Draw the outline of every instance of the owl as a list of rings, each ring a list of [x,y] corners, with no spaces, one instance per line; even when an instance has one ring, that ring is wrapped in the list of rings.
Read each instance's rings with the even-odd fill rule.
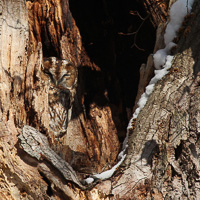
[[[68,60],[64,59],[59,59],[55,57],[44,58],[43,63],[42,70],[48,79],[49,91],[48,90],[49,123],[49,127],[56,137],[62,137],[66,132],[68,124],[71,119],[72,113],[72,108],[76,92],[78,72],[76,66]]]

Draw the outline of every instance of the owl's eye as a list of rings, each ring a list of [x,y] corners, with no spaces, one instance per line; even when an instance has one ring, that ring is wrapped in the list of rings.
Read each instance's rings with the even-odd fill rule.
[[[62,82],[64,78],[68,78],[67,79],[71,76],[71,73],[66,73],[68,74],[64,74],[60,80],[59,82]]]
[[[63,77],[70,77],[71,75],[71,73],[66,73],[68,74],[64,74]]]
[[[54,80],[53,75],[48,71],[44,71],[44,73],[48,75],[52,81]]]
[[[51,77],[52,77],[52,74],[48,71],[44,71],[44,73]]]
[[[64,79],[64,78],[69,79],[71,75],[70,73],[66,73],[68,74],[64,74],[61,79],[58,80],[56,84],[57,86],[57,84],[61,84]]]

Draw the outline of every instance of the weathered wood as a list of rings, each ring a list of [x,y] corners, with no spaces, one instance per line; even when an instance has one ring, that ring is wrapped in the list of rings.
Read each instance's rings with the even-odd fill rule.
[[[186,27],[191,27],[190,31],[185,34],[182,32],[178,47],[175,53],[170,73],[157,83],[153,93],[150,96],[147,103],[138,116],[134,129],[130,132],[128,156],[126,162],[127,168],[124,173],[113,185],[113,193],[123,199],[128,199],[131,195],[133,199],[179,199],[198,199],[200,194],[199,185],[199,158],[198,154],[199,150],[199,120],[195,117],[199,115],[199,69],[198,65],[200,57],[199,51],[200,43],[199,37],[200,33],[197,23],[199,19],[199,2],[196,2],[194,12]]]
[[[196,199],[200,196],[199,183],[199,134],[200,80],[199,72],[200,48],[199,13],[200,4],[196,0],[196,6],[193,14],[189,18],[178,38],[179,42],[177,49],[174,49],[174,59],[170,73],[157,83],[153,92],[150,96],[146,105],[142,110],[130,131],[128,153],[127,158],[121,169],[117,171],[111,179],[100,183],[90,190],[85,190],[78,180],[84,178],[72,169],[70,165],[75,169],[88,173],[100,172],[105,164],[113,164],[119,148],[116,128],[112,118],[111,111],[104,88],[99,84],[103,80],[103,76],[98,66],[91,62],[82,46],[80,34],[70,13],[67,1],[27,1],[27,11],[24,1],[9,0],[0,2],[0,23],[1,41],[0,52],[1,56],[0,69],[0,184],[0,196],[4,199],[128,199]],[[69,59],[75,63],[82,65],[79,69],[81,74],[80,81],[73,119],[69,127],[67,135],[58,142],[48,131],[48,100],[48,88],[42,78],[41,66],[43,55],[48,56],[57,56]],[[21,135],[24,151],[29,149],[32,155],[40,159],[39,161],[25,153],[20,147],[17,135]],[[164,25],[159,34],[155,50],[162,46],[159,41],[163,41]],[[150,78],[144,71],[141,75],[145,81],[141,83],[142,90]],[[34,131],[21,131],[21,127],[28,124],[35,128]],[[152,71],[152,64],[147,64],[147,68]],[[98,92],[93,97],[90,90]],[[82,84],[86,75],[87,84]],[[22,137],[24,133],[28,133],[27,137]],[[33,138],[30,142],[24,138]],[[87,90],[87,85],[94,86]],[[31,145],[25,147],[25,143]],[[35,131],[37,128],[40,132]],[[101,100],[104,104],[100,104]]]
[[[168,11],[169,5],[170,0],[144,0],[142,1],[147,11],[148,12],[150,13],[153,25],[157,27],[160,23],[162,23],[166,22],[167,18]]]
[[[5,122],[0,121],[0,144],[1,148],[0,153],[0,158],[1,162],[0,167],[0,186],[1,184],[0,193],[0,197],[3,199],[17,199],[21,198],[28,199],[50,199],[46,193],[48,186],[46,182],[42,178],[34,164],[36,162],[32,159],[29,159],[29,162],[25,161],[27,156],[18,148],[17,140],[18,142],[17,135],[19,134],[12,120]]]
[[[113,120],[111,109],[103,89],[104,81],[103,74],[95,64],[91,62],[82,45],[80,33],[70,12],[69,8],[68,1],[27,1],[27,6],[29,17],[30,40],[29,53],[30,57],[27,69],[27,77],[36,77],[36,79],[32,78],[28,79],[28,88],[34,85],[33,91],[28,91],[27,102],[27,109],[29,117],[27,123],[43,132],[48,132],[51,147],[72,165],[77,171],[85,173],[97,173],[102,171],[107,162],[112,165],[116,159],[119,149],[119,144],[116,127]],[[48,125],[49,122],[48,117],[48,88],[42,77],[41,66],[42,59],[38,51],[42,51],[43,57],[55,56],[59,58],[63,58],[69,60],[78,66],[79,74],[77,93],[73,107],[72,119],[68,125],[67,132],[59,141],[55,140],[55,136],[51,132]],[[93,90],[99,91],[96,94]],[[42,46],[38,45],[40,41]],[[97,76],[100,80],[97,82]]]
[[[44,159],[51,163],[57,170],[59,170],[67,181],[72,181],[72,182],[77,184],[81,189],[85,189],[85,188],[80,182],[73,168],[56,153],[50,148],[49,143],[46,136],[42,134],[34,128],[27,125],[23,127],[22,134],[18,137],[21,141],[21,146],[22,146],[24,151],[25,151],[31,156],[36,158],[40,160]]]
[[[119,144],[116,128],[112,118],[111,110],[103,90],[102,90],[100,81],[96,86],[96,74],[102,82],[104,79],[100,70],[95,64],[91,62],[82,45],[80,33],[69,10],[68,1],[35,1],[11,0],[7,1],[0,1],[0,30],[1,34],[0,53],[1,57],[0,68],[0,119],[2,123],[0,129],[2,137],[1,144],[2,148],[1,155],[2,166],[1,177],[2,177],[1,184],[3,189],[0,191],[3,197],[7,195],[9,199],[16,199],[22,197],[30,199],[48,199],[51,197],[57,199],[86,199],[86,192],[77,187],[72,184],[67,184],[63,176],[69,177],[60,165],[61,175],[56,174],[59,164],[67,165],[65,161],[61,160],[55,164],[51,156],[43,152],[45,159],[39,163],[35,159],[28,156],[19,148],[16,135],[19,134],[16,128],[22,128],[25,124],[29,124],[48,136],[48,140],[53,150],[61,155],[67,162],[71,165],[77,170],[82,173],[80,179],[84,178],[85,174],[89,174],[101,172],[105,164],[107,169],[114,164],[119,148]],[[67,58],[77,65],[79,65],[80,75],[80,79],[78,91],[75,103],[75,107],[71,122],[69,126],[67,134],[58,141],[49,132],[48,105],[48,87],[42,77],[41,67],[44,56],[53,56]],[[87,84],[95,89],[101,91],[97,94],[87,88]],[[77,184],[83,188],[75,174],[73,176]],[[87,83],[84,78],[87,74]]]
[[[24,105],[25,81],[25,77],[27,61],[27,52],[29,37],[26,5],[22,2],[19,1],[18,4],[9,0],[7,1],[1,1],[0,4],[1,8],[0,19],[0,31],[1,35],[0,52],[1,57],[0,68],[0,85],[1,107],[1,119],[6,121],[10,119],[14,120],[20,127],[26,120],[26,113]]]
[[[139,80],[137,95],[135,101],[137,103],[139,100],[141,96],[145,91],[146,86],[148,85],[150,81],[154,74],[154,68],[153,55],[149,55],[148,59],[147,60],[147,64],[142,64],[140,68],[140,82]],[[133,112],[133,114],[136,109],[138,105],[136,104],[135,105],[132,112]]]

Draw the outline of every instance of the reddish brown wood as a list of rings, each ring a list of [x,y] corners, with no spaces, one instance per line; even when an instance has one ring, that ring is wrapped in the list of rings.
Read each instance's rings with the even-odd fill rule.
[[[116,126],[113,119],[112,111],[107,99],[107,92],[104,86],[104,75],[100,68],[93,63],[87,55],[82,45],[79,31],[70,13],[67,1],[50,0],[26,1],[26,6],[23,0],[0,1],[0,33],[1,41],[0,52],[1,56],[0,69],[0,184],[0,197],[4,199],[87,199],[175,199],[198,199],[200,194],[199,187],[199,106],[200,98],[199,83],[199,34],[199,4],[196,0],[194,12],[184,26],[183,32],[179,34],[178,47],[174,50],[175,56],[170,73],[157,83],[146,105],[132,125],[129,138],[129,146],[126,160],[111,179],[100,183],[90,190],[85,190],[80,188],[58,170],[58,164],[52,165],[54,161],[50,155],[43,152],[39,161],[23,151],[17,136],[21,134],[22,128],[25,124],[30,125],[41,132],[47,137],[51,147],[50,152],[56,151],[76,170],[79,181],[87,173],[101,172],[104,165],[107,170],[114,164],[119,148]],[[43,56],[54,56],[69,59],[79,66],[80,80],[73,119],[69,125],[69,132],[57,142],[53,136],[48,130],[48,101],[47,87],[42,77],[41,67]],[[150,58],[146,68],[149,73],[141,72],[141,92],[147,83],[152,69],[152,64]],[[159,31],[162,38],[163,31]],[[34,146],[29,145],[34,151]],[[159,1],[153,1],[155,5]],[[161,14],[160,20],[164,19]],[[155,49],[160,48],[159,44]],[[38,147],[43,143],[39,142]]]
[[[168,13],[169,4],[170,0],[143,0],[143,3],[148,13],[150,13],[153,25],[156,27],[161,23],[162,23],[166,22]]]
[[[53,148],[67,160],[76,169],[81,172],[100,172],[107,162],[111,164],[115,161],[119,148],[117,133],[109,105],[101,106],[96,105],[106,98],[105,94],[101,90],[101,85],[104,85],[102,73],[99,68],[95,64],[91,62],[82,45],[81,36],[69,9],[68,1],[28,1],[27,5],[29,16],[30,38],[30,45],[29,52],[34,51],[39,42],[42,42],[43,56],[55,56],[70,60],[78,66],[80,79],[78,83],[78,90],[77,99],[75,103],[74,110],[75,115],[68,128],[68,132],[59,142],[55,141],[54,136],[50,134],[52,148]],[[102,92],[95,94],[92,98],[93,103],[87,102],[85,99],[85,91],[90,90],[89,88],[85,88],[86,81],[89,85],[95,85],[96,89]],[[95,75],[100,74],[101,79],[97,82]],[[83,107],[87,104],[86,108],[87,116],[83,113]],[[48,129],[48,127],[44,124],[40,124],[40,128]],[[40,77],[38,77],[40,88],[42,87]],[[87,96],[93,95],[88,92]],[[86,75],[88,80],[84,80]]]

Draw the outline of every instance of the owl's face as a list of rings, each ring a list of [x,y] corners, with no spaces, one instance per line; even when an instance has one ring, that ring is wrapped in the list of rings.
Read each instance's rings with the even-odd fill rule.
[[[54,87],[58,88],[62,90],[67,89],[71,89],[76,86],[77,80],[77,70],[75,66],[68,60],[64,59],[59,59],[55,57],[50,57],[43,60],[43,72],[48,75],[49,78]]]

